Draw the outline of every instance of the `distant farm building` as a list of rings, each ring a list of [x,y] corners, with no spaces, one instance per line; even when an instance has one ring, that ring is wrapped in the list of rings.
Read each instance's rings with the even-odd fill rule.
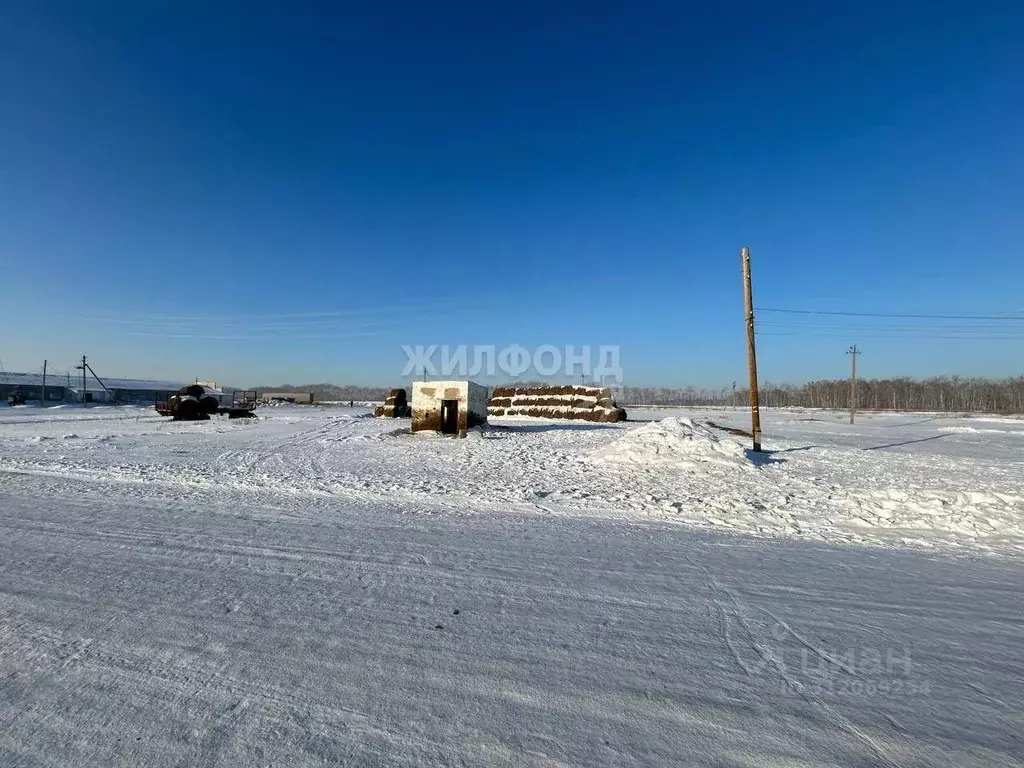
[[[567,385],[559,386],[517,387],[507,386],[494,388],[488,407],[488,414],[494,417],[511,416],[526,416],[553,419],[581,420],[597,422],[617,422],[626,420],[626,412],[614,402],[610,388]]]
[[[313,404],[314,400],[314,396],[312,392],[278,392],[264,391],[259,394],[260,402],[265,403],[280,402],[300,404]]]
[[[83,385],[80,375],[48,375],[45,381],[46,404],[75,403],[120,404],[152,404],[177,391],[182,383],[169,381],[104,378],[105,387],[90,376]],[[41,374],[7,373],[0,374],[0,400],[5,402],[10,395],[20,392],[28,403],[38,402],[42,395],[44,382]]]
[[[436,431],[445,434],[463,434],[470,428],[487,422],[487,388],[469,381],[424,381],[412,383],[412,431]]]

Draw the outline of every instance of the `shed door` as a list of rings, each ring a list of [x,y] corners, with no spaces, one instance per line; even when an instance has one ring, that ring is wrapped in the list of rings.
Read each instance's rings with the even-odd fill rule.
[[[447,400],[442,400],[441,409],[441,432],[445,434],[457,434],[458,430],[458,400]]]

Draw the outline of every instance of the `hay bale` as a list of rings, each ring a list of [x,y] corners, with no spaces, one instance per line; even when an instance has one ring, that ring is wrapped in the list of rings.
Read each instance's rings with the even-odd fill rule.
[[[195,420],[199,418],[202,413],[199,402],[191,394],[174,398],[171,408],[174,418],[178,420]]]
[[[412,409],[408,402],[406,390],[401,388],[395,388],[390,390],[383,404],[374,408],[374,417],[393,418],[410,417],[412,414]]]
[[[578,385],[547,385],[528,387],[503,386],[493,388],[487,411],[492,416],[525,416],[561,420],[579,420],[599,422],[613,422],[625,420],[625,412],[615,405],[610,388]]]

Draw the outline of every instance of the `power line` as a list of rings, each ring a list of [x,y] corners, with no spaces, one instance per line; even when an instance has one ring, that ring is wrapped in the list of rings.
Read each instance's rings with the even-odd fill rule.
[[[767,320],[758,322],[758,326],[767,326],[785,328],[834,329],[846,330],[851,329],[880,330],[944,330],[984,331],[1009,329],[1017,331],[1022,330],[1021,326],[1013,324],[1007,325],[1002,324],[964,325],[933,324],[873,323],[841,323],[819,322],[811,320],[804,321]]]
[[[936,327],[926,328],[875,327],[871,328],[834,326],[803,326],[773,325],[764,330],[759,329],[757,333],[774,333],[791,332],[797,335],[848,335],[861,333],[886,336],[925,337],[937,334],[968,338],[977,338],[987,335],[992,335],[1008,338],[1024,338],[1024,329],[977,328],[973,329]]]
[[[952,335],[931,335],[924,333],[915,334],[909,333],[869,334],[871,333],[856,332],[858,338],[884,339],[941,340],[961,340],[968,341],[991,340],[1019,341],[1024,340],[1024,336],[1018,335],[1012,335],[990,336],[974,334]],[[807,338],[833,338],[848,339],[852,333],[831,332],[827,333],[812,333],[793,331],[758,331],[756,336],[793,336]]]
[[[812,315],[871,317],[878,317],[964,320],[1012,320],[1024,322],[1024,316],[1018,313],[998,315],[960,315],[938,314],[863,312],[814,310],[779,308],[763,308],[757,308],[757,312],[761,312]]]

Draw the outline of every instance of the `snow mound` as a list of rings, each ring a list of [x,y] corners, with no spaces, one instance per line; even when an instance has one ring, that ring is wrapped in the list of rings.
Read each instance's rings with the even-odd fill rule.
[[[711,463],[733,466],[750,466],[741,445],[731,440],[722,439],[705,426],[687,417],[669,417],[631,430],[613,442],[596,450],[592,455],[595,461],[606,463],[647,464]]]

